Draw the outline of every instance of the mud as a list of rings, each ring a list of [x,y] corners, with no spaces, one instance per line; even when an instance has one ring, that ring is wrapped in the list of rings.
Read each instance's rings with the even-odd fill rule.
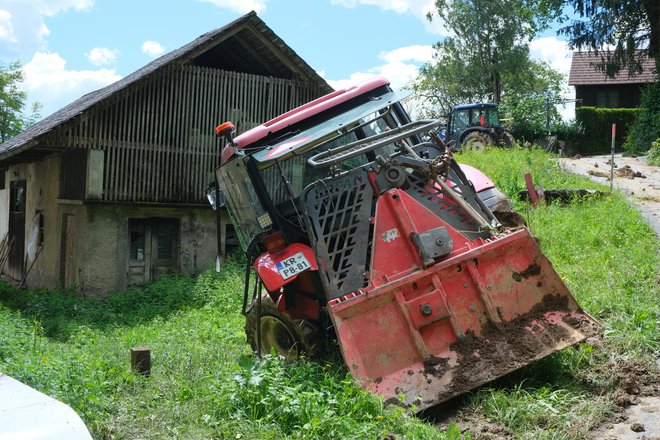
[[[618,440],[660,440],[660,367],[656,365],[646,365],[639,362],[634,362],[623,360],[617,360],[596,367],[591,374],[598,381],[605,381],[608,388],[599,391],[608,396],[615,406],[616,410],[598,427],[589,432],[589,438],[595,439]]]
[[[424,373],[432,375],[438,377],[442,377],[446,373],[449,360],[446,358],[432,356],[428,359],[424,359]],[[411,369],[407,374],[414,374]]]
[[[459,394],[475,387],[475,383],[484,383],[516,369],[539,357],[540,354],[553,352],[558,341],[566,340],[569,336],[568,332],[564,327],[550,323],[545,320],[545,313],[549,311],[568,311],[568,298],[558,295],[546,295],[543,300],[528,312],[498,327],[489,322],[482,327],[481,337],[470,331],[449,347],[458,354],[458,366],[455,370],[451,386],[451,394]],[[585,317],[585,323],[578,319],[574,324],[583,326],[590,321]],[[529,332],[530,324],[537,334]],[[574,323],[567,322],[571,327]],[[535,320],[537,325],[531,325]]]
[[[641,172],[633,170],[631,166],[629,165],[625,165],[624,167],[616,169],[613,173],[618,177],[624,177],[629,179],[640,178],[646,179],[647,177],[643,174]]]
[[[512,277],[515,281],[519,282],[523,279],[530,278],[528,277],[539,275],[541,272],[541,267],[537,263],[533,263],[528,266],[524,271],[520,272],[513,272]]]

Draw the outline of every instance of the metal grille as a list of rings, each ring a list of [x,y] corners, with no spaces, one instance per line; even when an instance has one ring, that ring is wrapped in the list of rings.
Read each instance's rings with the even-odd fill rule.
[[[325,271],[321,271],[329,288],[328,300],[337,298],[366,286],[365,275],[368,266],[372,202],[373,192],[365,171],[361,169],[356,169],[338,178],[321,180],[307,187],[303,195],[304,204],[310,224],[310,241],[315,244],[317,254]]]
[[[479,225],[460,208],[457,204],[447,197],[444,196],[442,189],[426,176],[419,173],[414,172],[408,174],[408,179],[410,186],[406,192],[416,200],[454,228],[473,239],[484,234],[479,232]],[[452,168],[449,174],[449,180],[455,184],[451,187],[460,195],[474,208],[481,213],[481,209],[477,204],[474,198],[478,197],[471,187],[463,184]]]

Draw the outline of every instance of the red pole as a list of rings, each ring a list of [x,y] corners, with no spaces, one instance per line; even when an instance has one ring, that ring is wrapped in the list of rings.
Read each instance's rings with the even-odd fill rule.
[[[610,171],[610,188],[611,192],[613,190],[614,168],[615,142],[616,132],[616,123],[613,123],[612,126],[611,148]]]

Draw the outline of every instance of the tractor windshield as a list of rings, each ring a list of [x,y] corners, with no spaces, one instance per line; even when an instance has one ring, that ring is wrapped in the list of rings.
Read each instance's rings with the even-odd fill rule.
[[[307,160],[313,155],[372,136],[402,125],[388,107],[354,121],[345,121],[345,130],[327,133],[327,124],[321,124],[306,131],[312,141],[307,144],[300,145],[289,155],[284,156],[282,161],[277,159],[263,164],[261,174],[266,188],[275,206],[285,203],[291,195],[294,199],[299,196],[307,185],[329,176],[356,168],[371,162],[376,155],[380,154],[388,156],[396,152],[396,148],[393,144],[387,145],[377,151],[370,153],[369,158],[366,153],[347,159],[333,169],[316,169],[307,165]]]
[[[451,135],[456,135],[461,133],[470,127],[479,126],[490,128],[491,127],[500,127],[500,121],[497,107],[481,105],[473,107],[457,109],[452,112],[452,120]]]

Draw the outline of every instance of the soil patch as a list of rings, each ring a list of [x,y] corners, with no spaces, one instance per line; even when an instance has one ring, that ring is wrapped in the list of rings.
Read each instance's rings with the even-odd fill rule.
[[[591,438],[596,439],[628,440],[643,439],[650,440],[655,439],[660,440],[660,370],[659,366],[619,360],[607,363],[594,369],[594,376],[608,377],[613,389],[609,395],[616,409],[612,415],[597,428],[589,433]]]
[[[560,295],[545,295],[540,303],[535,305],[530,311],[511,321],[498,325],[488,322],[482,327],[481,336],[469,331],[449,347],[457,353],[458,359],[451,385],[451,394],[459,394],[474,388],[475,384],[483,384],[555,351],[558,346],[574,341],[575,335],[571,334],[565,327],[548,321],[546,312],[568,312],[568,298]],[[600,333],[601,328],[586,317],[582,319],[578,318],[565,320],[566,324],[590,336]]]

